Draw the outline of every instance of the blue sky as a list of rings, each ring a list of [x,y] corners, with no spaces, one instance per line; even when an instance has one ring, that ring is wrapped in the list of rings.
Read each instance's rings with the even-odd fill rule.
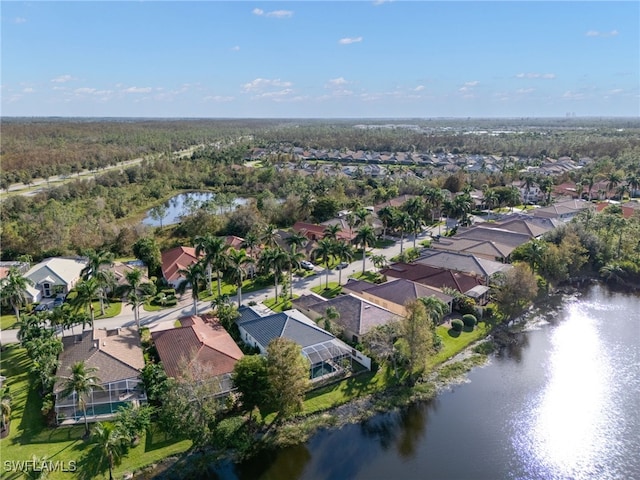
[[[3,1],[1,7],[1,114],[7,116],[248,117],[362,118],[469,117],[640,116],[640,2],[529,2],[345,1],[251,2],[21,2]]]

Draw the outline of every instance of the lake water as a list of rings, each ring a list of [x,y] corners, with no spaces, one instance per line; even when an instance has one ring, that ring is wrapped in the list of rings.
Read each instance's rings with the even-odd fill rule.
[[[451,387],[431,401],[413,406],[402,411],[378,415],[366,422],[318,432],[306,443],[261,454],[241,464],[221,463],[201,477],[208,478],[253,480],[310,479],[580,479],[640,479],[640,296],[612,292],[601,286],[591,286],[579,296],[550,299],[548,305],[528,317],[527,325],[517,344],[491,359],[489,365],[470,371],[468,382]]]
[[[152,213],[153,209],[148,211],[142,222],[143,224],[156,227],[163,225],[169,225],[179,223],[182,216],[192,213],[203,206],[207,206],[215,213],[220,213],[235,209],[237,206],[246,204],[248,199],[240,197],[233,198],[229,198],[225,196],[219,197],[216,201],[216,194],[209,192],[188,192],[174,196],[163,204],[166,209],[162,218],[158,217],[154,218]]]

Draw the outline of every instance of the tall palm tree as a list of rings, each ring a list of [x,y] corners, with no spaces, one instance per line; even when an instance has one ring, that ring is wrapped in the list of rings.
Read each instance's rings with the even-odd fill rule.
[[[258,248],[260,244],[260,240],[257,234],[253,231],[249,231],[246,235],[242,244],[242,248],[247,249],[248,253],[251,258],[255,260],[255,252],[257,248]]]
[[[337,240],[338,232],[339,234],[342,230],[341,226],[338,224],[329,224],[324,228],[323,233],[323,238],[326,238],[330,240],[335,241]]]
[[[289,252],[287,252],[288,262],[289,281],[290,293],[290,298],[293,298],[293,270],[301,268],[301,262],[305,259],[305,255],[301,252],[298,252],[295,244],[292,244]]]
[[[363,268],[362,273],[365,274],[366,264],[366,251],[368,246],[375,243],[375,233],[373,227],[370,225],[366,224],[360,227],[356,235],[355,240],[356,244],[362,245],[362,250]]]
[[[484,193],[483,197],[485,206],[489,211],[496,207],[498,205],[499,201],[499,197],[497,193],[494,189],[489,189]]]
[[[143,272],[139,269],[135,268],[124,273],[126,282],[120,289],[123,295],[125,295],[127,300],[127,305],[131,306],[134,314],[134,316],[138,330],[140,329],[140,319],[139,308],[143,305],[147,298],[155,293],[155,285],[151,283],[143,283],[142,278]]]
[[[94,250],[89,250],[83,254],[88,258],[88,262],[86,267],[82,269],[81,274],[82,278],[86,280],[90,278],[96,274],[100,269],[101,265],[110,265],[113,263],[114,257],[113,253],[102,250],[98,252]]]
[[[242,301],[242,287],[246,272],[245,271],[246,266],[255,262],[252,258],[248,256],[244,249],[238,250],[231,248],[228,253],[228,270],[232,282],[236,284],[237,288],[238,308],[240,308]]]
[[[0,280],[0,288],[2,301],[10,304],[13,309],[17,321],[20,321],[20,315],[19,311],[22,306],[26,304],[26,290],[28,286],[32,286],[33,282],[29,279],[23,276],[18,269],[11,266],[6,277]]]
[[[636,191],[640,190],[640,177],[633,173],[627,174],[626,181],[630,191],[630,197],[634,197]]]
[[[76,297],[69,302],[77,311],[84,310],[89,312],[92,324],[94,323],[95,319],[94,313],[93,300],[99,296],[100,288],[95,278],[89,278],[88,280],[84,280],[78,283],[75,288],[76,293]]]
[[[433,295],[428,297],[423,297],[419,300],[424,304],[428,315],[432,321],[434,325],[438,325],[447,312],[448,306],[442,301]]]
[[[618,186],[622,179],[620,174],[618,172],[614,171],[608,175],[607,182],[607,191],[609,195],[608,196],[609,200],[611,197],[611,192]]]
[[[194,315],[198,315],[198,307],[197,303],[201,285],[205,279],[205,270],[203,265],[200,261],[193,264],[183,269],[179,269],[178,272],[184,279],[179,284],[176,291],[181,294],[185,292],[188,287],[191,287],[191,294],[193,302]],[[222,296],[220,291],[220,296]]]
[[[100,463],[104,462],[107,463],[109,472],[109,480],[113,480],[113,468],[119,465],[127,449],[127,442],[130,441],[116,425],[110,422],[98,422],[94,427],[92,434],[92,443],[99,453]]]
[[[398,208],[388,205],[381,208],[377,213],[378,218],[382,222],[383,226],[383,239],[386,235],[387,229],[393,226],[394,219],[398,212]]]
[[[262,242],[268,247],[273,248],[277,247],[277,241],[281,238],[276,226],[272,224],[268,224],[263,230],[261,237]]]
[[[275,288],[275,299],[277,304],[278,298],[278,284],[279,278],[288,261],[287,255],[285,251],[278,247],[274,248],[266,248],[262,253],[260,260],[263,271],[269,272],[273,271]]]
[[[316,248],[311,252],[312,258],[316,259],[321,258],[325,266],[326,275],[326,279],[325,288],[328,289],[329,268],[329,264],[331,257],[333,253],[334,247],[332,240],[324,238],[317,242]]]
[[[296,249],[304,247],[308,242],[307,237],[303,234],[299,232],[294,232],[288,237],[287,237],[285,241],[289,247],[296,247]]]
[[[333,252],[337,257],[339,262],[348,262],[350,263],[354,255],[352,246],[350,244],[340,241],[342,242],[335,242],[333,246]],[[342,286],[341,278],[342,272],[342,268],[339,271],[339,280],[338,284]]]
[[[221,271],[224,270],[226,263],[226,252],[229,246],[226,242],[226,238],[222,237],[217,237],[207,234],[208,235],[196,237],[195,240],[196,256],[203,255],[202,260],[206,266],[207,277],[209,294],[212,296],[213,292],[211,283],[212,279],[212,269],[216,270],[218,293],[219,297],[222,294],[221,289]]]
[[[400,211],[395,218],[394,228],[400,231],[401,236],[400,241],[401,241],[400,250],[401,255],[404,248],[404,239],[406,232],[410,230],[412,226],[412,218],[408,213],[404,211]]]
[[[101,380],[96,374],[98,369],[94,367],[88,367],[84,361],[78,361],[69,367],[70,371],[70,375],[66,377],[62,377],[62,387],[61,396],[66,397],[73,394],[75,396],[78,406],[82,409],[85,422],[85,435],[89,435],[89,430],[87,414],[87,408],[88,396],[95,390],[102,390]]]

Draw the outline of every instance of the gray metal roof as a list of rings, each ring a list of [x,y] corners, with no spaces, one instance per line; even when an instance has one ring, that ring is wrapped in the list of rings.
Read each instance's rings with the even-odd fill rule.
[[[239,325],[261,345],[266,348],[271,341],[276,338],[283,337],[292,340],[298,344],[303,348],[331,340],[336,337],[321,329],[300,321],[283,313],[279,313],[273,315],[240,321]]]

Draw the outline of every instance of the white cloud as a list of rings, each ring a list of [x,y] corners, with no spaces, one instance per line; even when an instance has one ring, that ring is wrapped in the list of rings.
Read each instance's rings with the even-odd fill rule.
[[[238,51],[240,50],[240,46],[236,46],[238,45],[235,46],[230,49],[233,51]]]
[[[286,97],[293,93],[293,90],[287,88],[282,90],[260,93],[252,98],[261,99],[259,98],[271,99],[277,101],[282,101]]]
[[[142,93],[149,93],[153,90],[152,89],[151,87],[130,87],[123,90],[123,93],[135,93],[133,94]]]
[[[266,12],[259,8],[254,8],[252,11],[253,14],[259,16],[265,16],[271,18],[276,18],[280,19],[287,18],[291,18],[294,12],[289,10],[277,10]]]
[[[516,78],[537,79],[539,78],[544,79],[552,79],[556,78],[556,75],[552,73],[537,73],[530,72],[526,73],[521,73],[515,74]]]
[[[536,90],[533,88],[523,88],[516,90],[516,93],[521,94],[526,94],[534,92]]]
[[[349,84],[349,82],[342,77],[339,77],[334,79],[330,79],[328,82],[327,88],[334,87],[338,87],[343,86]]]
[[[27,87],[22,90],[24,94],[25,93],[34,93],[36,91],[35,89],[31,87]]]
[[[92,94],[96,92],[97,91],[95,88],[83,87],[82,88],[78,88],[74,90],[74,93],[79,94]]]
[[[204,101],[216,102],[217,103],[230,102],[232,101],[236,98],[232,96],[224,96],[216,95],[214,96],[206,96],[204,97]]]
[[[465,82],[464,86],[467,87],[473,87],[478,85],[479,83],[479,81],[468,81],[470,82]]]
[[[413,91],[418,92],[422,91],[426,88],[425,87],[424,85],[419,85],[413,89]]]
[[[266,15],[267,17],[276,18],[289,18],[293,16],[293,11],[283,10],[275,10],[277,11],[272,11],[267,13]]]
[[[272,87],[283,87],[287,88],[292,86],[292,82],[283,81],[279,79],[269,79],[257,78],[252,81],[243,85],[244,92],[259,92],[267,88]]]
[[[583,93],[570,91],[566,91],[563,95],[562,97],[565,99],[570,100],[582,100],[585,98],[585,94]]]
[[[356,43],[362,42],[363,38],[364,37],[361,36],[357,37],[347,37],[340,39],[338,43],[342,45],[346,45]]]
[[[374,0],[373,3],[374,6],[378,6],[387,3],[391,3],[395,0]]]
[[[614,95],[619,94],[624,92],[624,90],[619,88],[617,89],[613,89],[607,92],[607,94],[612,95]]]
[[[594,30],[590,30],[585,33],[586,36],[591,37],[611,37],[616,36],[620,33],[616,30],[614,30],[607,32],[602,32]]]
[[[68,75],[62,75],[58,77],[54,78],[50,80],[53,83],[65,83],[70,81],[77,80],[71,76],[67,74]]]
[[[13,23],[16,24],[22,24],[27,22],[27,19],[23,17],[17,17],[13,19]]]

